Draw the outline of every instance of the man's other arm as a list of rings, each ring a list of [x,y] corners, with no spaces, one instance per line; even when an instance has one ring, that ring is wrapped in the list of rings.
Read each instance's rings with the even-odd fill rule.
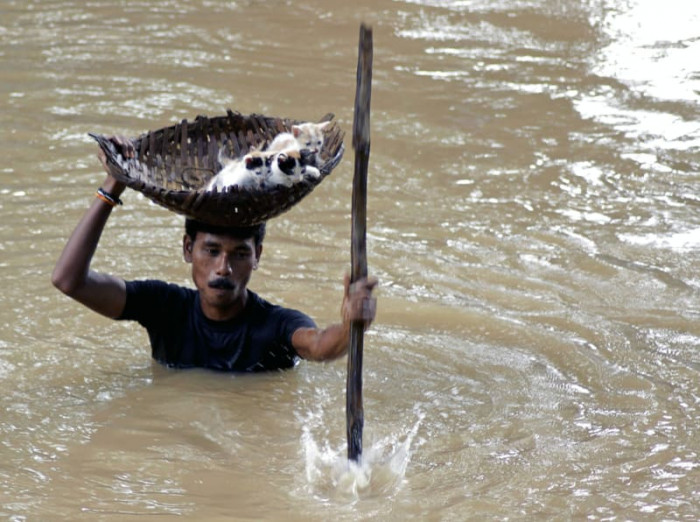
[[[123,279],[94,271],[89,268],[103,230],[113,206],[99,198],[95,199],[73,232],[56,264],[52,276],[52,284],[65,294],[95,311],[108,317],[115,318],[122,314],[126,300],[126,287]],[[108,175],[101,188],[107,193],[118,198],[125,189],[125,185]],[[117,140],[117,144],[123,147],[124,154],[133,154],[133,150],[128,148],[123,141]],[[107,170],[104,154],[100,149],[98,156]]]

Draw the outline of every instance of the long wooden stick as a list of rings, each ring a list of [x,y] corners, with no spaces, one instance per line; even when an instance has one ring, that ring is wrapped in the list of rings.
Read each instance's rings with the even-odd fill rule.
[[[371,28],[362,24],[360,30],[356,92],[353,128],[353,147],[355,151],[355,158],[352,200],[351,267],[351,283],[367,276],[366,229],[367,176],[370,148],[370,106],[373,47]],[[364,414],[362,400],[362,363],[364,332],[364,323],[356,320],[351,326],[348,362],[346,408],[347,418],[348,459],[357,462],[360,458],[362,451],[362,433],[364,422]]]

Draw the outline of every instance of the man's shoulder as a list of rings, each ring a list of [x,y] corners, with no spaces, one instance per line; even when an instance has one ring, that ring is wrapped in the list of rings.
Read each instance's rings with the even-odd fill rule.
[[[176,284],[153,279],[139,280],[126,281],[126,300],[125,307],[120,319],[142,319],[146,317],[154,317],[180,310],[186,310],[194,303],[196,294],[195,290]]]
[[[275,304],[263,298],[249,290],[249,297],[253,303],[251,307],[253,314],[260,317],[264,316],[269,320],[273,320],[285,322],[291,321],[299,326],[315,327],[315,322],[306,314],[298,310],[281,305]]]
[[[279,313],[283,313],[289,309],[281,305],[275,304],[263,298],[254,292],[248,289],[248,297],[251,302],[250,308],[260,313],[268,314]]]

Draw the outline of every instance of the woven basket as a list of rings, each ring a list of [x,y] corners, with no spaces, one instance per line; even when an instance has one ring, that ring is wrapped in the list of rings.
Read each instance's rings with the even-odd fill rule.
[[[106,136],[90,133],[104,151],[111,175],[131,188],[140,192],[156,203],[177,213],[218,226],[247,226],[264,222],[288,210],[308,194],[338,165],[344,153],[343,132],[335,122],[326,128],[324,145],[319,155],[319,169],[321,176],[317,179],[305,179],[289,187],[281,186],[265,189],[239,189],[236,185],[219,192],[204,191],[204,187],[220,168],[217,158],[220,148],[227,147],[233,157],[242,157],[251,148],[271,141],[278,133],[290,131],[291,127],[300,121],[253,114],[248,116],[228,110],[226,115],[215,117],[197,116],[193,122],[183,121],[176,125],[149,132],[132,140],[137,156],[128,160],[122,157],[117,148]],[[330,113],[319,121],[329,121],[334,117]]]

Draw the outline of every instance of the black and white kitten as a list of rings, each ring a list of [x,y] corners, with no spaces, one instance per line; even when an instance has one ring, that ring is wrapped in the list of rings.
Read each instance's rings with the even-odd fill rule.
[[[313,165],[316,163],[316,154],[307,149],[299,150],[289,149],[285,151],[276,153],[271,153],[270,174],[263,182],[263,186],[271,186],[282,185],[288,187],[303,180],[307,177],[317,180],[320,176],[320,170]]]
[[[208,191],[216,190],[221,191],[227,187],[235,185],[242,189],[251,189],[260,188],[265,180],[270,176],[270,162],[271,158],[265,153],[260,151],[254,150],[239,159],[234,159],[223,156],[222,149],[219,153],[219,162],[224,168],[220,171],[210,180],[205,189]]]

